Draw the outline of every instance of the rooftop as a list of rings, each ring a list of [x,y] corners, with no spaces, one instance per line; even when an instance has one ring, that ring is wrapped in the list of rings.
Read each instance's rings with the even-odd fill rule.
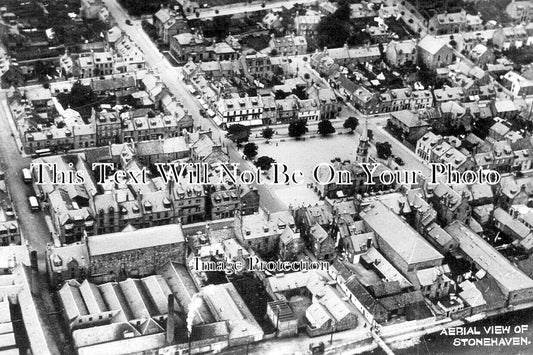
[[[387,244],[408,264],[414,264],[437,259],[443,259],[443,256],[438,252],[411,227],[398,216],[387,208],[383,203],[376,201],[360,214],[361,217],[378,236],[378,244],[380,244],[380,238]]]
[[[88,236],[87,241],[90,256],[103,255],[127,251],[179,243],[184,243],[184,238],[181,225],[177,224],[172,224],[168,225],[158,226],[127,232],[121,232],[92,236]]]
[[[533,287],[533,281],[517,268],[514,266],[501,254],[476,233],[459,221],[455,221],[445,228],[450,235],[458,240],[461,250],[477,264],[479,268],[484,270],[494,278],[499,285],[503,292],[507,295],[511,292]]]

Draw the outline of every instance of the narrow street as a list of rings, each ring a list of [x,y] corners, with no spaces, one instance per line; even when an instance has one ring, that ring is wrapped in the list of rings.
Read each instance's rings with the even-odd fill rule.
[[[39,296],[34,297],[37,308],[45,322],[43,330],[51,348],[54,353],[70,354],[73,350],[70,343],[61,326],[61,318],[52,300],[52,295],[48,283],[45,262],[45,252],[47,243],[51,242],[50,233],[42,212],[31,213],[27,197],[34,194],[32,186],[23,182],[21,170],[31,164],[31,158],[22,156],[12,131],[9,122],[11,114],[7,108],[5,92],[0,92],[0,99],[0,137],[0,169],[5,171],[6,181],[22,232],[22,244],[27,243],[32,251],[37,251],[39,274]]]
[[[30,166],[31,161],[31,157],[23,157],[20,153],[8,122],[10,112],[6,112],[6,97],[2,91],[0,99],[2,104],[2,119],[0,119],[0,168],[6,172],[6,179],[13,203],[16,211],[23,235],[23,239],[22,243],[28,243],[31,250],[38,250],[39,269],[41,273],[45,272],[44,253],[47,243],[51,241],[49,231],[42,212],[36,213],[32,213],[29,206],[28,197],[34,194],[32,186],[23,182],[21,170]]]

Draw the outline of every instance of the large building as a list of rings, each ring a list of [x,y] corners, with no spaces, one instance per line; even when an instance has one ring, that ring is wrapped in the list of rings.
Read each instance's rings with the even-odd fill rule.
[[[418,57],[417,52],[417,44],[415,40],[405,40],[403,41],[392,41],[387,45],[385,53],[388,62],[391,66],[395,67],[399,67],[416,65]]]
[[[271,55],[276,55],[289,56],[306,54],[307,50],[307,42],[304,36],[298,36],[291,35],[283,37],[274,37],[270,40],[269,45],[271,49],[277,51]]]
[[[237,97],[225,99],[220,99],[217,105],[217,112],[220,118],[222,124],[229,125],[237,123],[248,126],[261,125],[262,123],[263,104],[261,96],[257,96],[255,97]]]
[[[157,267],[168,261],[184,263],[186,254],[185,241],[181,226],[177,224],[171,224],[127,232],[120,232],[88,237],[86,242],[91,263],[90,270],[92,280],[96,282],[105,282],[124,279],[128,277],[136,277],[154,274]]]
[[[400,270],[405,276],[418,270],[442,265],[444,257],[438,252],[421,236],[396,214],[380,201],[377,201],[360,213],[361,218],[367,226],[369,230],[374,231],[379,249],[381,250],[394,266]]]
[[[280,238],[285,229],[289,228],[296,232],[294,219],[289,211],[281,211],[272,213],[259,210],[258,213],[247,215],[237,215],[235,218],[235,225],[234,225],[236,236],[244,247],[253,250],[261,255],[272,253],[276,251],[280,242]]]
[[[418,42],[418,50],[419,62],[426,66],[428,69],[433,70],[446,66],[452,63],[454,58],[453,49],[449,44],[447,39],[439,38],[429,35],[428,35]]]
[[[533,301],[533,280],[518,269],[507,259],[480,236],[460,221],[455,221],[445,228],[451,236],[459,241],[459,248],[476,267],[480,271],[484,272],[495,280],[506,299],[508,305],[515,305]]]
[[[217,321],[226,321],[229,329],[229,346],[249,344],[263,340],[264,334],[263,330],[258,324],[235,288],[231,283],[215,285],[208,285],[201,290],[202,296]]]

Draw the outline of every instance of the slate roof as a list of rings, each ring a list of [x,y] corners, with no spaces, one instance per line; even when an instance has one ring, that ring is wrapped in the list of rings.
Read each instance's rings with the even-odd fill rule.
[[[374,203],[360,214],[362,218],[376,234],[380,238],[388,244],[403,260],[408,265],[436,259],[443,259],[443,256],[438,252],[411,227],[407,224],[397,215],[388,209],[385,205],[378,201]]]
[[[103,255],[152,247],[179,243],[184,243],[185,239],[182,230],[181,225],[177,224],[172,224],[168,225],[158,226],[132,231],[134,232],[119,232],[93,236],[88,236],[87,241],[90,256]]]

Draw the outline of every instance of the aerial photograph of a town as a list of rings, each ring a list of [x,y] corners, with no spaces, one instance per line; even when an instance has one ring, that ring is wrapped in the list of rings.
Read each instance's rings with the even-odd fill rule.
[[[184,355],[195,354],[260,355],[493,355],[533,355],[533,0],[0,0],[0,355]]]

